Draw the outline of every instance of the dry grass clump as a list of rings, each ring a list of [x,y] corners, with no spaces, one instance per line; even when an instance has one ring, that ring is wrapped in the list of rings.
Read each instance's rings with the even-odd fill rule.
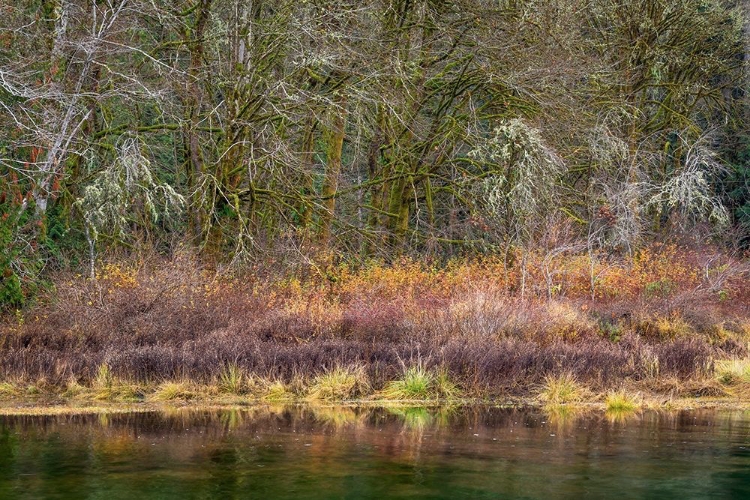
[[[309,389],[307,397],[310,400],[337,401],[348,400],[358,395],[364,395],[369,389],[369,385],[364,367],[360,366],[344,368],[338,367],[318,375],[313,381]]]
[[[115,377],[107,364],[101,364],[98,369],[95,379],[93,380],[91,393],[73,385],[69,382],[65,393],[72,397],[74,392],[76,396],[91,396],[94,400],[105,401],[133,402],[143,400],[143,393],[137,385],[123,382]]]
[[[459,398],[461,395],[461,391],[459,388],[451,379],[447,369],[442,367],[436,371],[434,381],[435,390],[440,398],[449,400]]]
[[[545,377],[544,384],[539,394],[540,400],[547,406],[554,406],[577,403],[581,401],[585,393],[585,389],[579,384],[574,375],[569,372],[564,372],[557,375],[549,375]]]
[[[725,385],[734,385],[742,383],[746,383],[750,384],[750,359],[730,359],[728,360],[719,360],[715,362],[715,370],[718,381]]]
[[[81,397],[89,393],[89,389],[79,383],[79,382],[75,377],[71,377],[71,378],[66,385],[65,390],[62,394],[63,397],[73,399]]]
[[[255,383],[255,385],[258,389],[258,394],[261,400],[272,402],[277,402],[290,401],[295,399],[295,394],[290,385],[279,379],[258,379]]]
[[[16,397],[19,393],[18,388],[13,384],[9,382],[0,382],[0,400],[5,399],[10,399]]]
[[[656,340],[670,340],[690,337],[696,333],[693,327],[679,314],[665,315],[658,314],[654,317],[647,317],[634,327],[642,335],[647,338],[652,338]]]
[[[181,381],[165,381],[159,385],[151,396],[151,400],[162,402],[178,401],[182,400],[184,401],[194,399],[197,395],[195,388],[189,382]]]
[[[638,396],[630,394],[622,390],[609,392],[605,399],[605,405],[607,412],[629,412],[634,411],[642,406],[642,398]]]
[[[387,382],[384,387],[376,396],[382,399],[398,401],[440,399],[446,399],[455,398],[458,394],[458,389],[449,379],[447,371],[442,369],[435,372],[429,370],[420,362],[412,366],[405,367],[401,378]]]
[[[540,320],[541,330],[551,337],[570,341],[574,341],[582,335],[597,331],[597,326],[593,319],[589,316],[579,307],[575,307],[573,304],[560,301],[552,301],[546,307],[544,317]]]
[[[235,363],[227,363],[221,370],[219,374],[219,388],[220,392],[237,395],[244,393],[246,376],[244,370]]]

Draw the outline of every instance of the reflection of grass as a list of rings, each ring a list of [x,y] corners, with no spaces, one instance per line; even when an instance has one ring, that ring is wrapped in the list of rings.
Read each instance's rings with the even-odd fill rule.
[[[434,421],[434,417],[428,408],[424,407],[396,407],[387,409],[389,412],[401,418],[405,428],[412,430],[422,431]]]
[[[560,405],[550,405],[545,407],[545,412],[550,426],[556,427],[559,431],[570,427],[575,424],[576,421],[588,411],[576,406]]]
[[[313,413],[316,420],[320,423],[330,425],[337,429],[352,425],[356,425],[364,423],[366,417],[366,413],[358,413],[354,408],[341,406],[340,407],[332,406],[325,406],[311,405],[309,408]]]
[[[402,421],[406,429],[422,431],[429,426],[443,427],[448,425],[455,408],[451,406],[430,407],[422,406],[394,406],[390,407],[385,407],[389,413],[399,417]]]
[[[626,410],[616,410],[607,410],[605,413],[606,418],[611,422],[616,423],[624,423],[629,419],[638,415],[634,409]]]
[[[556,376],[547,376],[540,395],[541,400],[545,403],[545,406],[554,406],[578,402],[582,399],[583,389],[578,383],[573,375],[569,373],[564,373]]]
[[[245,414],[243,412],[236,409],[228,409],[220,413],[220,420],[223,426],[227,429],[232,430],[236,429],[241,426],[244,422],[244,418]]]
[[[308,394],[308,399],[329,401],[336,400],[346,400],[351,398],[358,393],[363,393],[368,386],[365,373],[361,366],[356,368],[337,368],[318,375],[314,380]]]

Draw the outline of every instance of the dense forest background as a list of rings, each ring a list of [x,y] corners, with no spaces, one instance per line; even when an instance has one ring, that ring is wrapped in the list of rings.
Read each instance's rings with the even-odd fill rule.
[[[0,306],[21,307],[54,269],[77,269],[93,275],[96,263],[107,251],[169,251],[186,246],[214,261],[241,266],[260,261],[284,265],[302,261],[387,261],[403,254],[438,260],[461,255],[492,252],[518,259],[518,249],[544,249],[547,253],[592,252],[629,253],[654,240],[689,240],[741,251],[750,241],[750,106],[746,65],[749,52],[747,2],[723,0],[271,0],[18,0],[0,6]]]

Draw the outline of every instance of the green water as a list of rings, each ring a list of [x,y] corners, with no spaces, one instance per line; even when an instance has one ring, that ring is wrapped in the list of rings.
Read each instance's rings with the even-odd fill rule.
[[[355,498],[655,498],[750,498],[750,412],[709,411],[660,413],[655,411],[617,419],[599,412],[582,415],[547,415],[541,411],[475,407],[434,410],[339,409],[307,408],[262,408],[232,411],[176,411],[101,416],[87,415],[53,417],[0,417],[0,498],[130,499],[193,498]]]

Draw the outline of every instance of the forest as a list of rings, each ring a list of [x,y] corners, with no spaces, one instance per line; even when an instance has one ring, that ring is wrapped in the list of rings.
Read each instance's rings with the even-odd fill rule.
[[[338,372],[357,392],[357,373],[379,390],[400,373],[450,377],[461,390],[477,395],[518,389],[518,380],[540,382],[552,372],[605,389],[623,380],[649,381],[658,372],[673,379],[702,378],[697,391],[728,391],[712,382],[715,361],[746,357],[750,344],[750,107],[748,71],[750,4],[738,0],[20,0],[0,4],[0,286],[2,378],[113,388],[113,380],[236,379],[254,374],[301,392],[299,376]],[[728,380],[750,384],[750,361],[730,366]]]

